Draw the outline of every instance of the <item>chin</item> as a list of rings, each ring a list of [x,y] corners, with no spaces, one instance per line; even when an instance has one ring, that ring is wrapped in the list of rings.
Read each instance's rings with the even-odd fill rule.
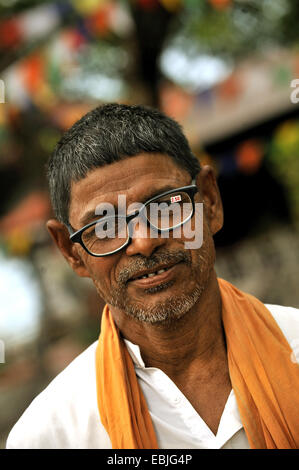
[[[127,302],[123,309],[128,316],[140,322],[151,324],[172,324],[183,317],[193,308],[200,298],[204,289],[198,286],[191,292],[178,295],[172,294],[163,296],[164,298],[154,301],[154,299],[146,301],[144,298],[142,302]],[[155,292],[150,292],[153,294],[159,290],[155,287]],[[162,294],[162,287],[160,287],[160,293]]]

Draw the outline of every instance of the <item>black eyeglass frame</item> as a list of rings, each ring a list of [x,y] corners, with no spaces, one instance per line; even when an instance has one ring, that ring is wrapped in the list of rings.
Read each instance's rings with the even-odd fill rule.
[[[195,177],[189,185],[166,191],[158,195],[157,195],[145,202],[141,208],[131,214],[124,216],[118,216],[112,218],[125,218],[128,229],[128,237],[122,246],[110,252],[103,254],[96,254],[89,251],[82,239],[82,235],[84,231],[100,222],[105,222],[112,217],[104,217],[90,223],[75,232],[70,225],[68,228],[70,235],[70,240],[74,243],[79,243],[88,254],[95,257],[105,257],[117,253],[130,244],[132,240],[129,223],[137,216],[143,215],[144,210],[148,205],[162,197],[178,192],[186,192],[190,198],[192,205],[192,213],[183,221],[170,228],[164,229],[159,229],[150,222],[145,215],[143,217],[148,225],[159,233],[169,232],[183,225],[194,216],[195,208],[194,197],[198,190],[196,184]]]

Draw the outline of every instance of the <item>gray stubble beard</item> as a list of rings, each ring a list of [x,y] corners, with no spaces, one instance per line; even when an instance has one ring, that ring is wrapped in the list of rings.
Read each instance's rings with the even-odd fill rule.
[[[108,303],[125,312],[129,317],[141,322],[153,324],[172,324],[177,320],[185,316],[194,306],[200,298],[207,285],[213,265],[209,252],[202,247],[203,249],[195,266],[191,265],[191,255],[187,252],[179,252],[177,258],[178,262],[182,261],[191,267],[191,277],[194,279],[199,279],[194,288],[190,293],[184,293],[179,296],[174,295],[161,302],[150,305],[145,308],[141,302],[130,302],[127,296],[127,287],[124,281],[128,275],[123,276],[123,280],[120,279],[119,286],[114,290]],[[153,294],[171,287],[175,281],[171,281],[153,288],[145,289],[145,295]],[[163,262],[163,256],[159,255],[159,261]],[[175,256],[169,258],[170,262]],[[165,254],[165,262],[168,255]]]

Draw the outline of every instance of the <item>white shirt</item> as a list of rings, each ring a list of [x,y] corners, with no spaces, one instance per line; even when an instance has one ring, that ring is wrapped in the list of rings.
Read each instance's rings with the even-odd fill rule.
[[[97,344],[96,341],[67,366],[32,402],[10,432],[7,442],[7,449],[111,449],[111,443],[108,435],[100,420],[97,404],[95,365],[95,352]],[[224,407],[216,437],[212,432],[187,399],[166,374],[159,369],[145,366],[141,356],[139,347],[126,340],[126,345],[134,363],[137,377],[148,405],[160,449],[220,449],[245,449],[250,447],[242,425],[233,389]],[[291,346],[299,341],[299,309],[288,307],[266,305],[270,311]]]

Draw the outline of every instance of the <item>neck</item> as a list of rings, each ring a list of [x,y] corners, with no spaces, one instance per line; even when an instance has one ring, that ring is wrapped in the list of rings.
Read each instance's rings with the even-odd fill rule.
[[[200,366],[203,371],[206,367],[210,368],[221,360],[226,360],[226,350],[221,318],[221,297],[215,271],[212,271],[210,278],[204,292],[194,307],[180,319],[176,320],[171,324],[149,324],[136,321],[123,314],[113,307],[111,309],[114,319],[123,336],[133,343],[139,345],[142,357],[147,367],[158,367],[168,375],[174,377],[184,373],[194,365]]]

